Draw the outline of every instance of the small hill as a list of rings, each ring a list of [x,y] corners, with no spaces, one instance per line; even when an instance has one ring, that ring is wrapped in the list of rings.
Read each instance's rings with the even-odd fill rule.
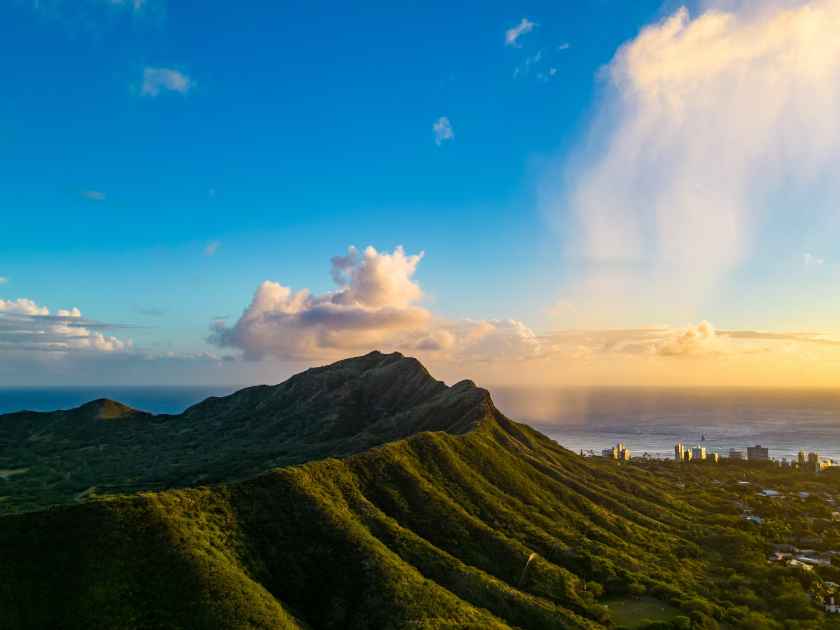
[[[79,417],[87,417],[98,420],[112,420],[141,415],[147,415],[123,404],[109,399],[99,399],[88,402],[70,412]]]

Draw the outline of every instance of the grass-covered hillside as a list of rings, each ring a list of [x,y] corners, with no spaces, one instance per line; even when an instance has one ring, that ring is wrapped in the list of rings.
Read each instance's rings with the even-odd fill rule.
[[[832,576],[766,561],[773,542],[789,533],[757,528],[743,517],[745,497],[725,490],[740,477],[739,470],[698,466],[688,469],[673,463],[627,464],[580,457],[496,411],[487,392],[465,383],[450,389],[441,385],[416,398],[407,388],[408,410],[388,415],[390,426],[360,422],[357,428],[363,435],[380,425],[382,433],[409,435],[340,459],[329,458],[281,468],[231,483],[109,497],[0,517],[0,625],[4,628],[267,628],[602,628],[622,625],[652,628],[839,628],[816,604],[820,586]],[[360,401],[355,409],[396,409],[394,399]],[[354,381],[375,365],[337,384],[355,392]]]
[[[279,385],[251,387],[222,398],[210,398],[177,415],[151,415],[108,400],[93,401],[75,409],[46,413],[28,412],[0,415],[0,514],[40,509],[55,504],[83,501],[99,495],[189,486],[248,478],[272,468],[330,456],[342,456],[425,430],[467,431],[475,421],[477,389],[468,381],[450,388],[432,378],[418,360],[375,352],[304,372]]]

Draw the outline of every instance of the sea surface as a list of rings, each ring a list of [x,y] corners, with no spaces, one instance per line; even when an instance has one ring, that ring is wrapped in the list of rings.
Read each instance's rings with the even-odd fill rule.
[[[221,396],[229,394],[241,387],[231,386],[184,387],[180,386],[130,387],[107,387],[6,388],[0,388],[0,414],[23,410],[38,411],[49,411],[73,408],[89,401],[101,398],[110,398],[137,409],[153,413],[179,413],[188,407],[211,396]]]
[[[675,443],[682,442],[689,446],[701,445],[725,458],[731,447],[745,452],[748,446],[761,445],[769,448],[770,457],[777,460],[795,458],[799,450],[816,452],[825,457],[840,461],[840,390],[807,390],[689,389],[606,388],[557,390],[497,388],[491,391],[498,407],[512,418],[527,422],[570,450],[599,453],[621,441],[632,451],[633,456],[673,457]]]
[[[794,458],[799,450],[818,452],[822,456],[840,460],[840,390],[791,391],[732,389],[569,388],[553,389],[495,387],[490,390],[496,405],[511,418],[528,423],[571,450],[596,452],[622,441],[635,456],[672,457],[674,444],[680,440],[688,446],[701,445],[726,457],[730,448],[742,449],[757,444],[768,447],[771,459]],[[228,395],[242,386],[217,386],[0,388],[0,414],[22,410],[45,411],[71,408],[98,398],[111,398],[138,409],[154,413],[178,413],[207,397]]]

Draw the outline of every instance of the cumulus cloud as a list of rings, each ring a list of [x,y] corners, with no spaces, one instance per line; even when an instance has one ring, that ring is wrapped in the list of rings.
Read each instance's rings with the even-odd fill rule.
[[[186,74],[174,69],[162,67],[145,67],[143,73],[143,80],[141,90],[141,94],[145,96],[154,97],[158,96],[163,91],[170,91],[185,94],[194,86],[193,82]]]
[[[419,304],[424,293],[413,277],[424,254],[407,255],[401,246],[389,254],[369,247],[362,252],[351,246],[345,255],[336,256],[331,259],[331,274],[337,290],[317,296],[304,289],[296,292],[276,282],[266,281],[259,286],[249,306],[233,327],[216,320],[209,341],[217,346],[239,348],[246,359],[261,359],[269,356],[302,360],[326,358],[372,349],[416,351],[444,359],[484,360],[491,358],[525,358],[539,355],[539,342],[534,333],[522,323],[512,320],[485,321],[475,320],[449,321],[437,316]]]
[[[523,36],[533,31],[537,24],[523,17],[519,23],[505,32],[505,44],[508,46],[519,46],[518,40]]]
[[[78,308],[58,309],[54,314],[46,307],[26,298],[20,298],[15,300],[0,300],[0,353],[19,352],[31,353],[36,352],[64,353],[81,351],[100,352],[122,352],[130,349],[132,345],[131,341],[126,341],[104,334],[101,330],[110,326],[84,318]]]
[[[248,308],[232,328],[218,321],[210,341],[220,346],[236,347],[243,350],[246,358],[258,359],[271,355],[287,358],[299,358],[327,355],[333,350],[349,350],[394,343],[401,335],[423,330],[431,318],[427,310],[416,305],[423,292],[412,278],[423,254],[407,255],[400,246],[393,253],[379,252],[371,246],[360,252],[352,246],[345,255],[332,258],[331,274],[339,289],[323,295],[313,295],[306,288],[296,292],[276,282],[266,281],[259,286]]]
[[[454,137],[454,131],[450,121],[447,117],[443,116],[437,119],[433,125],[433,130],[435,138],[435,142],[437,146],[441,146],[444,142],[452,140]]]
[[[664,356],[692,356],[723,353],[726,349],[725,344],[717,334],[713,325],[706,321],[672,334],[667,338],[657,343],[653,348],[656,354]]]
[[[840,91],[840,2],[834,0],[724,4],[731,9],[711,8],[694,17],[683,7],[659,23],[648,27],[620,49],[602,73],[606,86],[602,109],[568,173],[572,185],[567,189],[553,173],[543,190],[546,209],[555,216],[565,216],[569,207],[577,224],[570,247],[586,262],[588,271],[579,288],[590,295],[626,292],[621,299],[668,297],[668,302],[696,310],[710,290],[717,288],[728,272],[748,258],[753,235],[764,220],[774,219],[766,210],[775,187],[782,181],[789,191],[805,190],[811,182],[822,182],[807,194],[826,195],[824,176],[840,159],[840,119],[836,114]]]

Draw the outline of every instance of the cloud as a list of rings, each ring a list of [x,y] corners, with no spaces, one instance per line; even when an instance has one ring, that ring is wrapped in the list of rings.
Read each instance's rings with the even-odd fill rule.
[[[142,10],[146,4],[146,0],[108,0],[112,5],[131,8],[134,12],[138,12]]]
[[[0,354],[19,352],[31,353],[36,352],[62,353],[81,352],[120,352],[128,350],[132,347],[131,341],[125,341],[103,334],[101,330],[112,326],[84,318],[78,308],[66,309],[58,309],[54,315],[46,308],[25,297],[14,300],[0,300]]]
[[[266,281],[259,286],[250,304],[236,323],[230,327],[222,321],[214,321],[209,341],[218,346],[240,349],[246,359],[257,360],[271,356],[291,360],[325,359],[371,349],[415,351],[442,359],[487,360],[494,358],[526,358],[539,354],[539,340],[527,326],[514,320],[471,320],[449,321],[436,316],[418,303],[423,299],[422,288],[412,279],[424,254],[409,255],[399,246],[391,254],[368,247],[362,252],[351,246],[346,254],[331,258],[331,275],[338,289],[322,295],[314,295],[305,289],[296,292],[276,282]]]
[[[505,44],[508,46],[519,46],[518,42],[519,38],[533,31],[536,26],[536,23],[530,21],[526,18],[522,18],[520,22],[515,26],[509,29],[505,33]]]
[[[210,257],[214,255],[218,250],[221,244],[220,241],[212,241],[205,246],[204,251],[204,255]]]
[[[9,281],[8,277],[2,276],[0,276],[0,285],[3,285],[8,283]]]
[[[93,190],[86,190],[81,192],[81,195],[85,198],[94,201],[103,201],[106,199],[106,195],[104,192]]]
[[[809,267],[812,266],[820,266],[824,264],[824,259],[818,257],[810,253],[805,252],[802,257],[804,265]]]
[[[809,2],[726,3],[732,10],[710,9],[693,18],[685,7],[646,29],[620,49],[602,73],[606,88],[598,117],[565,173],[551,172],[542,190],[545,209],[553,216],[566,218],[569,207],[573,216],[568,249],[588,270],[572,289],[600,304],[601,311],[617,303],[667,304],[691,316],[734,268],[749,259],[753,237],[762,221],[774,218],[766,210],[778,185],[805,191],[814,183],[820,183],[806,194],[828,197],[824,177],[840,159],[840,121],[835,112],[840,95],[840,3],[836,0],[813,0]],[[609,296],[606,306],[596,295]]]
[[[695,326],[691,326],[681,331],[672,334],[667,338],[654,345],[653,349],[656,354],[663,356],[692,356],[722,353],[727,349],[711,323],[704,321]]]
[[[658,326],[642,328],[575,330],[557,331],[541,336],[540,341],[546,356],[561,357],[586,360],[614,356],[670,360],[674,358],[722,358],[752,355],[759,353],[787,351],[793,348],[801,349],[811,347],[840,348],[840,341],[823,333],[792,331],[774,331],[731,329],[718,329],[706,320],[683,327]]]
[[[435,138],[435,142],[437,146],[441,146],[444,142],[452,140],[454,137],[454,130],[448,118],[442,115],[433,125],[433,130]]]
[[[186,75],[179,71],[170,68],[156,67],[145,67],[143,73],[143,81],[141,89],[141,94],[145,96],[154,97],[158,96],[163,91],[170,91],[185,94],[192,89],[194,85],[193,81]]]

